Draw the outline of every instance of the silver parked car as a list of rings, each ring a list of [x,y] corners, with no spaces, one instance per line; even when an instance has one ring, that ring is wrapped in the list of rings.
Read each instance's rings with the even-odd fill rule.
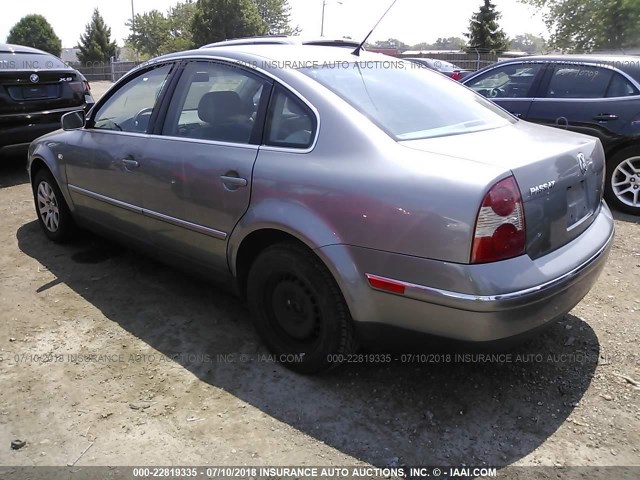
[[[299,354],[288,366],[302,372],[318,372],[345,361],[361,340],[391,328],[483,343],[521,335],[564,315],[585,296],[601,272],[614,236],[614,222],[603,200],[604,156],[599,139],[523,122],[469,89],[429,70],[408,68],[404,62],[364,51],[358,57],[346,48],[285,45],[248,45],[196,50],[163,56],[138,67],[115,84],[86,117],[83,111],[63,117],[63,130],[41,137],[30,146],[29,166],[38,217],[45,234],[54,241],[67,240],[77,226],[98,231],[234,286],[251,307],[257,330],[268,347],[278,355]]]

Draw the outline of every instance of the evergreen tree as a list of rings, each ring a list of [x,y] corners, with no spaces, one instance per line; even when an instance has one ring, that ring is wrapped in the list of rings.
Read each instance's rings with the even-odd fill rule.
[[[80,36],[78,59],[84,64],[91,62],[99,62],[97,61],[107,62],[116,55],[116,43],[111,40],[111,29],[106,25],[97,8],[96,8],[93,13],[90,23],[86,24],[85,33]]]
[[[469,33],[464,34],[468,39],[467,50],[477,50],[487,52],[497,52],[505,50],[508,48],[507,36],[498,24],[501,14],[496,10],[496,6],[489,0],[484,0],[484,4],[480,8],[478,12],[473,14],[470,22]]]
[[[24,17],[12,27],[7,38],[7,43],[27,46],[39,49],[52,54],[56,56],[60,55],[62,48],[60,39],[55,33],[52,27],[42,15],[32,14]]]

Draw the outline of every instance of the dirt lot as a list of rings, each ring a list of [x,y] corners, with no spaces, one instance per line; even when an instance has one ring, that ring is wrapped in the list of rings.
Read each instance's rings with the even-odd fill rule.
[[[633,383],[640,380],[640,226],[638,218],[616,214],[617,238],[607,266],[596,287],[572,313],[531,342],[513,350],[501,361],[434,361],[426,363],[379,365],[350,365],[324,376],[301,377],[270,361],[252,329],[250,316],[240,301],[199,280],[90,234],[64,247],[47,241],[38,227],[22,156],[0,158],[0,417],[0,465],[67,465],[88,448],[76,465],[454,465],[640,465],[640,388]],[[13,451],[9,445],[16,437],[27,441],[26,447]]]

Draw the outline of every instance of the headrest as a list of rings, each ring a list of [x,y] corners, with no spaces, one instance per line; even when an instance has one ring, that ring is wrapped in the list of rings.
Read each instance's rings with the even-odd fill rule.
[[[222,123],[228,121],[231,117],[242,114],[242,103],[238,93],[231,91],[220,91],[216,92],[209,92],[202,97],[198,105],[198,115],[201,120],[211,124]]]

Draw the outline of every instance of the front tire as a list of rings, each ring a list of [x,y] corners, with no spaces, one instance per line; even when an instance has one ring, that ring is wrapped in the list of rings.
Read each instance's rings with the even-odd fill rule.
[[[251,267],[247,278],[247,300],[253,314],[256,328],[266,346],[274,353],[277,360],[293,370],[302,373],[318,373],[335,367],[350,353],[355,350],[356,344],[352,321],[345,301],[334,278],[322,262],[310,251],[303,246],[291,243],[282,243],[270,247],[260,254]]]
[[[640,215],[640,149],[636,147],[630,147],[622,150],[612,157],[607,163],[607,170],[605,184],[605,197],[608,203],[617,209],[624,212],[636,215]]]
[[[51,240],[58,243],[63,243],[72,238],[76,231],[76,227],[70,211],[66,202],[52,174],[47,169],[40,169],[35,176],[33,186],[34,201],[39,222],[42,229],[46,236]]]

